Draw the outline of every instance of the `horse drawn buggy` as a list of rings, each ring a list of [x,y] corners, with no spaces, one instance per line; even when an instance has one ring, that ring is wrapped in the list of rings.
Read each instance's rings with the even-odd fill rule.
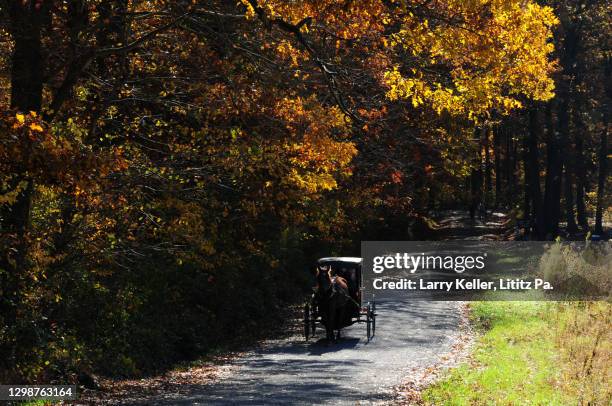
[[[315,335],[317,324],[321,324],[325,329],[327,339],[333,341],[339,338],[341,329],[356,323],[365,323],[368,341],[375,335],[376,318],[375,303],[373,299],[364,304],[362,280],[362,259],[355,257],[327,257],[319,259],[316,263],[315,271],[317,284],[311,297],[304,306],[304,316],[303,320],[304,334],[306,340]]]

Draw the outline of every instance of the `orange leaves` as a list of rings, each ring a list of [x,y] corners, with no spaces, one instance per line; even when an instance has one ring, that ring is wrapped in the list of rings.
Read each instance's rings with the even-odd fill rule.
[[[12,127],[14,129],[19,129],[25,126],[32,131],[41,133],[45,130],[42,125],[42,121],[38,118],[38,114],[34,111],[30,111],[27,115],[22,113],[16,113],[14,116],[14,121]],[[30,137],[34,140],[35,140],[35,137]]]
[[[64,190],[71,190],[76,204],[82,207],[99,204],[99,197],[93,197],[100,190],[102,179],[112,172],[127,170],[129,164],[120,147],[112,148],[108,151],[98,151],[94,154],[79,141],[81,130],[73,119],[68,120],[68,123],[58,124],[52,127],[45,123],[35,111],[27,114],[7,111],[0,118],[0,174],[0,182],[4,182],[11,176],[28,176],[37,187],[59,187]]]
[[[403,176],[403,172],[399,170],[393,170],[391,174],[391,182],[397,184],[402,183]]]
[[[347,40],[360,38],[373,32],[381,32],[384,28],[384,22],[388,20],[390,11],[381,0],[367,0],[348,2],[339,2],[335,0],[311,0],[296,2],[289,2],[281,0],[258,0],[258,5],[263,9],[268,19],[281,18],[292,24],[297,24],[307,18],[312,18],[314,23],[326,26],[329,30],[333,31],[336,37]],[[254,19],[256,14],[249,0],[241,0],[247,6],[247,16]],[[306,33],[309,29],[308,25],[304,25],[300,28]]]
[[[286,98],[278,102],[275,110],[278,117],[284,119],[292,141],[286,145],[289,161],[293,166],[286,178],[285,181],[309,193],[334,189],[337,185],[334,176],[341,174],[357,152],[355,147],[351,142],[341,141],[350,130],[347,119],[337,107],[322,107],[314,97],[303,99],[298,97],[293,99]]]
[[[43,132],[44,130],[42,126],[40,124],[36,123],[31,123],[29,126],[29,128],[33,131],[39,132]]]

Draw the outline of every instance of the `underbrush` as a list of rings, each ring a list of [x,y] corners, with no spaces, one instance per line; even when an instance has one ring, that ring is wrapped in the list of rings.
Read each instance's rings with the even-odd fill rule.
[[[60,300],[49,305],[41,300],[34,305],[22,307],[31,313],[24,314],[14,330],[0,329],[0,349],[4,337],[11,338],[15,349],[10,369],[2,368],[1,364],[9,360],[0,360],[0,381],[15,383],[81,383],[80,375],[116,377],[141,377],[161,373],[183,362],[188,362],[220,352],[243,347],[266,336],[282,322],[287,308],[303,294],[301,286],[309,286],[304,280],[309,275],[298,265],[294,265],[294,278],[282,269],[269,269],[256,262],[240,268],[219,270],[214,279],[198,269],[182,268],[159,260],[156,268],[149,264],[124,275],[119,283],[111,285],[90,276],[77,279],[62,278],[65,284],[56,289],[63,294]]]

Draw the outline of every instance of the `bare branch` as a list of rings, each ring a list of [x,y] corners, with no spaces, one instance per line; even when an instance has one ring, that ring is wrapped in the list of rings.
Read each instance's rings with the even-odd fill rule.
[[[118,47],[112,47],[99,50],[95,52],[95,57],[102,57],[110,55],[119,53],[128,52],[136,48],[140,45],[148,40],[153,38],[162,32],[176,25],[188,16],[191,13],[186,13],[164,25],[150,31],[139,38],[124,46]]]

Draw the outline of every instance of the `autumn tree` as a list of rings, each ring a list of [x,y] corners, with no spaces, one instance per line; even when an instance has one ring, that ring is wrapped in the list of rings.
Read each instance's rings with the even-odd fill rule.
[[[314,256],[355,251],[361,238],[426,238],[427,227],[417,220],[437,205],[454,205],[465,196],[465,179],[484,164],[481,182],[489,194],[500,194],[504,168],[507,187],[518,189],[519,135],[504,121],[521,109],[550,99],[554,95],[552,31],[558,22],[551,8],[527,1],[305,1],[245,0],[239,3],[215,1],[1,1],[1,97],[5,104],[0,127],[2,282],[2,349],[5,373],[26,380],[90,369],[133,376],[199,353],[235,335],[250,333],[282,303],[295,300],[294,292],[307,285],[305,271]],[[533,128],[526,146],[530,151],[530,196],[537,196],[544,111],[526,110]],[[542,218],[542,204],[530,197]]]

